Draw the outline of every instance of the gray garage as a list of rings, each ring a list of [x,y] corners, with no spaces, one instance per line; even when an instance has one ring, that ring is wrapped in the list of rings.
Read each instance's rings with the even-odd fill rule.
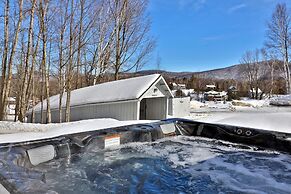
[[[114,118],[120,120],[158,120],[167,118],[169,109],[168,105],[169,99],[173,97],[171,92],[167,84],[162,76],[158,74],[151,75],[109,82],[96,85],[75,90],[71,92],[71,115],[70,120],[73,121],[98,118]],[[52,122],[55,123],[59,122],[59,95],[50,97],[52,117]],[[41,106],[39,103],[35,108],[35,122],[40,123],[41,121]],[[63,103],[63,121],[65,118],[65,109],[66,93],[62,99]],[[28,121],[30,121],[31,114],[28,112]],[[45,102],[44,103],[44,107],[46,107]]]

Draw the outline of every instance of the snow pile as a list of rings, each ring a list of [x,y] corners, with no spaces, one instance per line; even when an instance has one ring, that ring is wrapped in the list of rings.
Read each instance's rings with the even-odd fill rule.
[[[231,103],[217,102],[210,101],[206,103],[207,107],[211,109],[231,109],[232,105]]]
[[[275,97],[270,100],[270,105],[281,106],[291,106],[291,95],[283,95],[281,96]]]
[[[67,123],[55,124],[38,124],[24,123],[16,122],[18,123],[8,122],[0,122],[0,143],[8,143],[29,141],[57,137],[63,135],[78,133],[83,132],[92,131],[109,128],[113,128],[117,127],[130,125],[134,124],[154,122],[152,121],[119,121],[115,119],[93,119],[89,120],[85,120]]]
[[[23,132],[43,132],[51,129],[55,127],[58,127],[66,124],[39,124],[25,123],[17,122],[1,121],[0,124],[0,134],[18,133]]]
[[[232,103],[234,106],[251,107],[256,108],[265,107],[269,105],[269,100],[256,100],[248,99],[246,100],[233,100]]]
[[[205,107],[205,104],[201,102],[195,100],[191,100],[190,103],[190,108],[193,109],[198,109],[202,107]]]
[[[204,103],[202,103],[198,101],[193,100],[191,101],[190,102],[190,108],[192,113],[195,112],[210,112],[231,111],[235,110],[233,106],[230,102],[216,101],[217,102],[211,101],[207,101]]]
[[[282,132],[291,133],[291,112],[286,112],[268,113],[264,112],[260,113],[256,112],[241,112],[237,113],[231,113],[233,114],[226,113],[224,114],[222,113],[202,118],[195,119],[204,122],[209,123],[222,124],[236,126],[250,128],[261,129],[271,131],[275,131]]]

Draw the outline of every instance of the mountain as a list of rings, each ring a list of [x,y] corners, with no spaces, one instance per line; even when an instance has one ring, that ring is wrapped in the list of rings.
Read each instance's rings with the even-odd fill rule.
[[[238,80],[242,79],[241,75],[242,67],[244,65],[240,64],[239,65],[235,65],[228,67],[211,70],[204,71],[200,72],[174,72],[159,70],[145,70],[137,72],[136,74],[143,75],[147,75],[155,73],[163,74],[162,75],[169,78],[190,78],[194,75],[196,75],[202,78],[222,79],[233,79]]]
[[[227,67],[210,70],[199,72],[174,72],[158,70],[146,70],[140,71],[135,74],[140,75],[146,75],[156,73],[162,74],[164,76],[170,78],[181,78],[179,79],[185,78],[189,79],[190,78],[194,75],[206,79],[215,79],[222,80],[231,79],[239,81],[244,80],[247,67],[245,64],[236,64],[238,65],[234,65]],[[263,79],[269,79],[271,74],[271,69],[269,65],[267,65],[272,63],[268,63],[265,61],[263,61],[259,63],[259,77]],[[282,72],[279,70],[282,69],[282,65],[283,65],[281,61],[276,61],[276,65],[274,67],[274,78],[278,78],[282,77]]]

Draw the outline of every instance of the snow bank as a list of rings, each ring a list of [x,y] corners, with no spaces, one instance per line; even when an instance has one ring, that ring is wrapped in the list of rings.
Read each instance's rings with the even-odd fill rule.
[[[202,107],[205,107],[205,104],[201,102],[195,100],[191,100],[190,103],[190,108],[193,109],[198,109]]]
[[[269,105],[269,100],[255,100],[249,99],[247,100],[233,100],[232,103],[234,106],[252,107],[255,108],[264,107]]]
[[[275,97],[270,100],[270,105],[281,106],[291,106],[291,95],[283,95],[281,96]]]
[[[291,112],[266,113],[266,112],[239,112],[235,113],[224,113],[214,114],[207,117],[205,117],[194,119],[202,122],[218,124],[223,124],[243,127],[259,129],[271,131],[275,131],[282,132],[291,133]]]
[[[0,124],[0,134],[18,133],[23,132],[42,132],[46,131],[55,127],[58,127],[66,124],[49,124],[43,125],[45,124],[39,124],[25,123],[17,122],[1,121]]]
[[[213,109],[231,109],[232,105],[229,103],[220,102],[216,102],[210,101],[211,102],[207,102],[206,104],[208,108]]]
[[[224,110],[232,110],[232,104],[228,102],[224,103],[223,101],[213,102],[215,101],[208,101],[204,103],[198,102],[200,101],[193,100],[191,101],[190,102],[190,107],[192,111],[203,111],[208,112]]]
[[[115,119],[92,119],[90,120],[85,120],[74,122],[58,124],[38,124],[24,123],[16,122],[18,123],[8,122],[0,122],[0,143],[9,143],[29,141],[56,137],[63,135],[78,133],[83,132],[92,131],[109,128],[113,128],[117,127],[124,126],[141,123],[148,123],[154,121],[119,121]]]

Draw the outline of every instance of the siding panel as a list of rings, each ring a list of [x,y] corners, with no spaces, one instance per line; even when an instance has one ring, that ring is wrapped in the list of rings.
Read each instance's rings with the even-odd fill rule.
[[[137,120],[137,105],[138,101],[126,101],[124,102],[118,102],[112,103],[87,105],[75,107],[71,107],[71,121],[75,121],[87,119],[104,118],[113,118],[119,120]],[[52,122],[55,123],[59,122],[59,115],[58,110],[51,110],[52,116]],[[40,123],[41,122],[40,117],[40,112],[36,112],[36,123]],[[63,110],[63,121],[65,117],[65,110]]]

